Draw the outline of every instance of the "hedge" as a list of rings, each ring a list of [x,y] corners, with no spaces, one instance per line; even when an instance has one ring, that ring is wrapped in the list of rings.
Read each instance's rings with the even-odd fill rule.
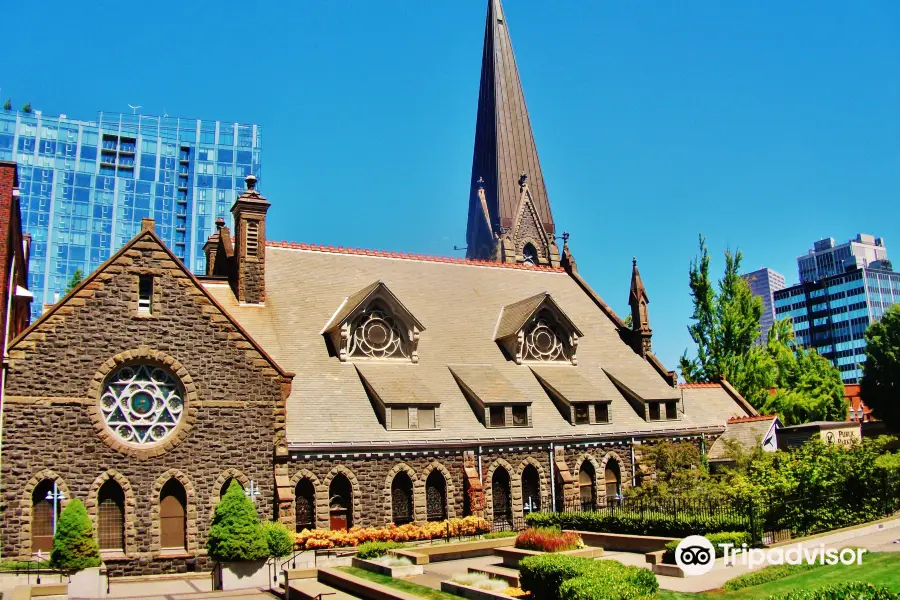
[[[405,544],[389,541],[384,542],[367,542],[359,545],[356,556],[358,558],[367,560],[384,556],[388,550],[401,548],[405,547]]]
[[[768,600],[900,600],[900,593],[891,591],[887,586],[876,586],[862,582],[848,582],[810,590],[799,590],[780,595],[769,596]]]
[[[742,532],[722,532],[704,535],[705,538],[710,541],[714,548],[716,558],[724,557],[724,549],[719,544],[731,544],[733,552],[735,548],[740,549],[743,544],[747,544],[748,548],[753,542],[749,533],[740,531]],[[678,539],[667,543],[665,547],[666,552],[664,556],[664,562],[671,564],[675,564],[675,550],[682,539]]]
[[[734,591],[748,587],[759,585],[784,578],[797,573],[806,571],[823,566],[817,563],[804,563],[794,565],[790,564],[774,565],[755,571],[749,572],[729,580],[723,585],[723,589],[727,591]]]
[[[696,534],[700,535],[721,532],[747,531],[749,526],[745,515],[741,515],[737,510],[724,514],[713,515],[685,512],[674,515],[668,512],[651,510],[640,512],[613,511],[597,512],[531,513],[525,517],[528,527],[557,527],[585,531],[641,535],[656,535],[672,537],[685,537]]]
[[[545,554],[525,558],[519,563],[521,589],[531,593],[531,597],[543,600],[587,600],[597,598],[603,598],[607,600],[627,600],[651,597],[655,595],[659,588],[656,578],[651,571],[621,564],[611,560],[596,561],[590,559],[557,554]]]

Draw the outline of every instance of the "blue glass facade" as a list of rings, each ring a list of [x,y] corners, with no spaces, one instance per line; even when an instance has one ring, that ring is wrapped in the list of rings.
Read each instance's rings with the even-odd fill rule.
[[[896,303],[900,303],[900,273],[872,268],[860,268],[846,273],[811,282],[806,282],[775,292],[774,299],[776,319],[790,318],[797,343],[815,349],[838,367],[845,383],[857,383],[862,376],[861,365],[866,361],[864,333],[869,325],[880,318],[886,309]]]
[[[29,285],[34,294],[33,319],[40,315],[43,303],[53,302],[77,269],[88,275],[138,232],[142,217],[155,218],[157,233],[190,269],[201,274],[206,269],[202,246],[213,230],[215,219],[221,216],[230,222],[230,208],[249,172],[261,179],[260,154],[262,144],[258,125],[101,112],[96,122],[0,110],[0,159],[18,163],[23,227],[33,238]]]

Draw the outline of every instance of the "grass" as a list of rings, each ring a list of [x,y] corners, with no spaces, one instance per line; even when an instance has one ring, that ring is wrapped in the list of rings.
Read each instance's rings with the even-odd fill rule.
[[[896,592],[900,592],[900,578],[897,573],[900,569],[900,553],[865,553],[863,557],[863,565],[847,565],[824,566],[808,571],[793,574],[778,580],[730,592],[721,590],[715,590],[699,594],[674,592],[660,589],[659,596],[660,600],[754,600],[795,590],[820,588],[828,585],[853,581],[862,581],[875,585],[884,585]]]
[[[338,570],[351,575],[423,598],[430,600],[459,600],[458,596],[439,591],[431,588],[400,579],[395,579],[391,577],[352,567],[339,567]]]

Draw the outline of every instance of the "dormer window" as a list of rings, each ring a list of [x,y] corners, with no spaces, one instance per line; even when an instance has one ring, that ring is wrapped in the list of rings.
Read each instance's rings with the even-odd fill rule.
[[[678,403],[681,399],[680,391],[668,385],[660,378],[641,377],[627,369],[603,367],[603,371],[640,417],[647,421],[652,422],[666,420],[679,420]]]
[[[548,293],[542,293],[513,304],[505,306],[502,310],[495,340],[505,349],[507,354],[518,364],[524,362],[549,362],[577,364],[576,353],[578,341],[582,333],[554,301]]]
[[[532,426],[531,404],[530,399],[516,386],[499,371],[490,365],[449,365],[450,370],[464,395],[486,428],[527,427]]]
[[[420,333],[425,328],[381,281],[370,285],[345,299],[343,303],[321,333],[329,337],[336,352],[342,362],[356,359],[405,360],[414,363],[418,362],[417,347]]]
[[[574,369],[563,368],[553,365],[531,365],[530,369],[565,419],[573,425],[589,425],[610,423],[609,406],[613,399],[618,395],[613,385],[602,371],[589,373],[591,380]]]
[[[363,386],[381,423],[389,430],[431,430],[440,429],[440,404],[427,385],[417,374],[418,368],[410,364],[380,364],[372,363],[366,364],[356,363],[356,368]]]

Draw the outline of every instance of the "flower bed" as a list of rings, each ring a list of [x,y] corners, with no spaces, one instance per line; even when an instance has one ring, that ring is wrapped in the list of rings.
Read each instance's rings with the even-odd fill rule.
[[[438,522],[428,522],[421,525],[409,524],[398,526],[391,524],[386,527],[377,528],[373,527],[366,528],[354,527],[347,531],[335,531],[319,529],[302,531],[296,534],[296,549],[301,550],[308,550],[347,547],[354,547],[367,542],[401,542],[438,539],[448,536],[472,536],[487,533],[491,528],[489,523],[482,518],[470,516],[463,518],[456,518]]]
[[[529,528],[518,534],[514,546],[519,549],[532,550],[551,553],[567,551],[585,547],[579,534],[572,531],[562,532],[558,529],[552,528]]]

